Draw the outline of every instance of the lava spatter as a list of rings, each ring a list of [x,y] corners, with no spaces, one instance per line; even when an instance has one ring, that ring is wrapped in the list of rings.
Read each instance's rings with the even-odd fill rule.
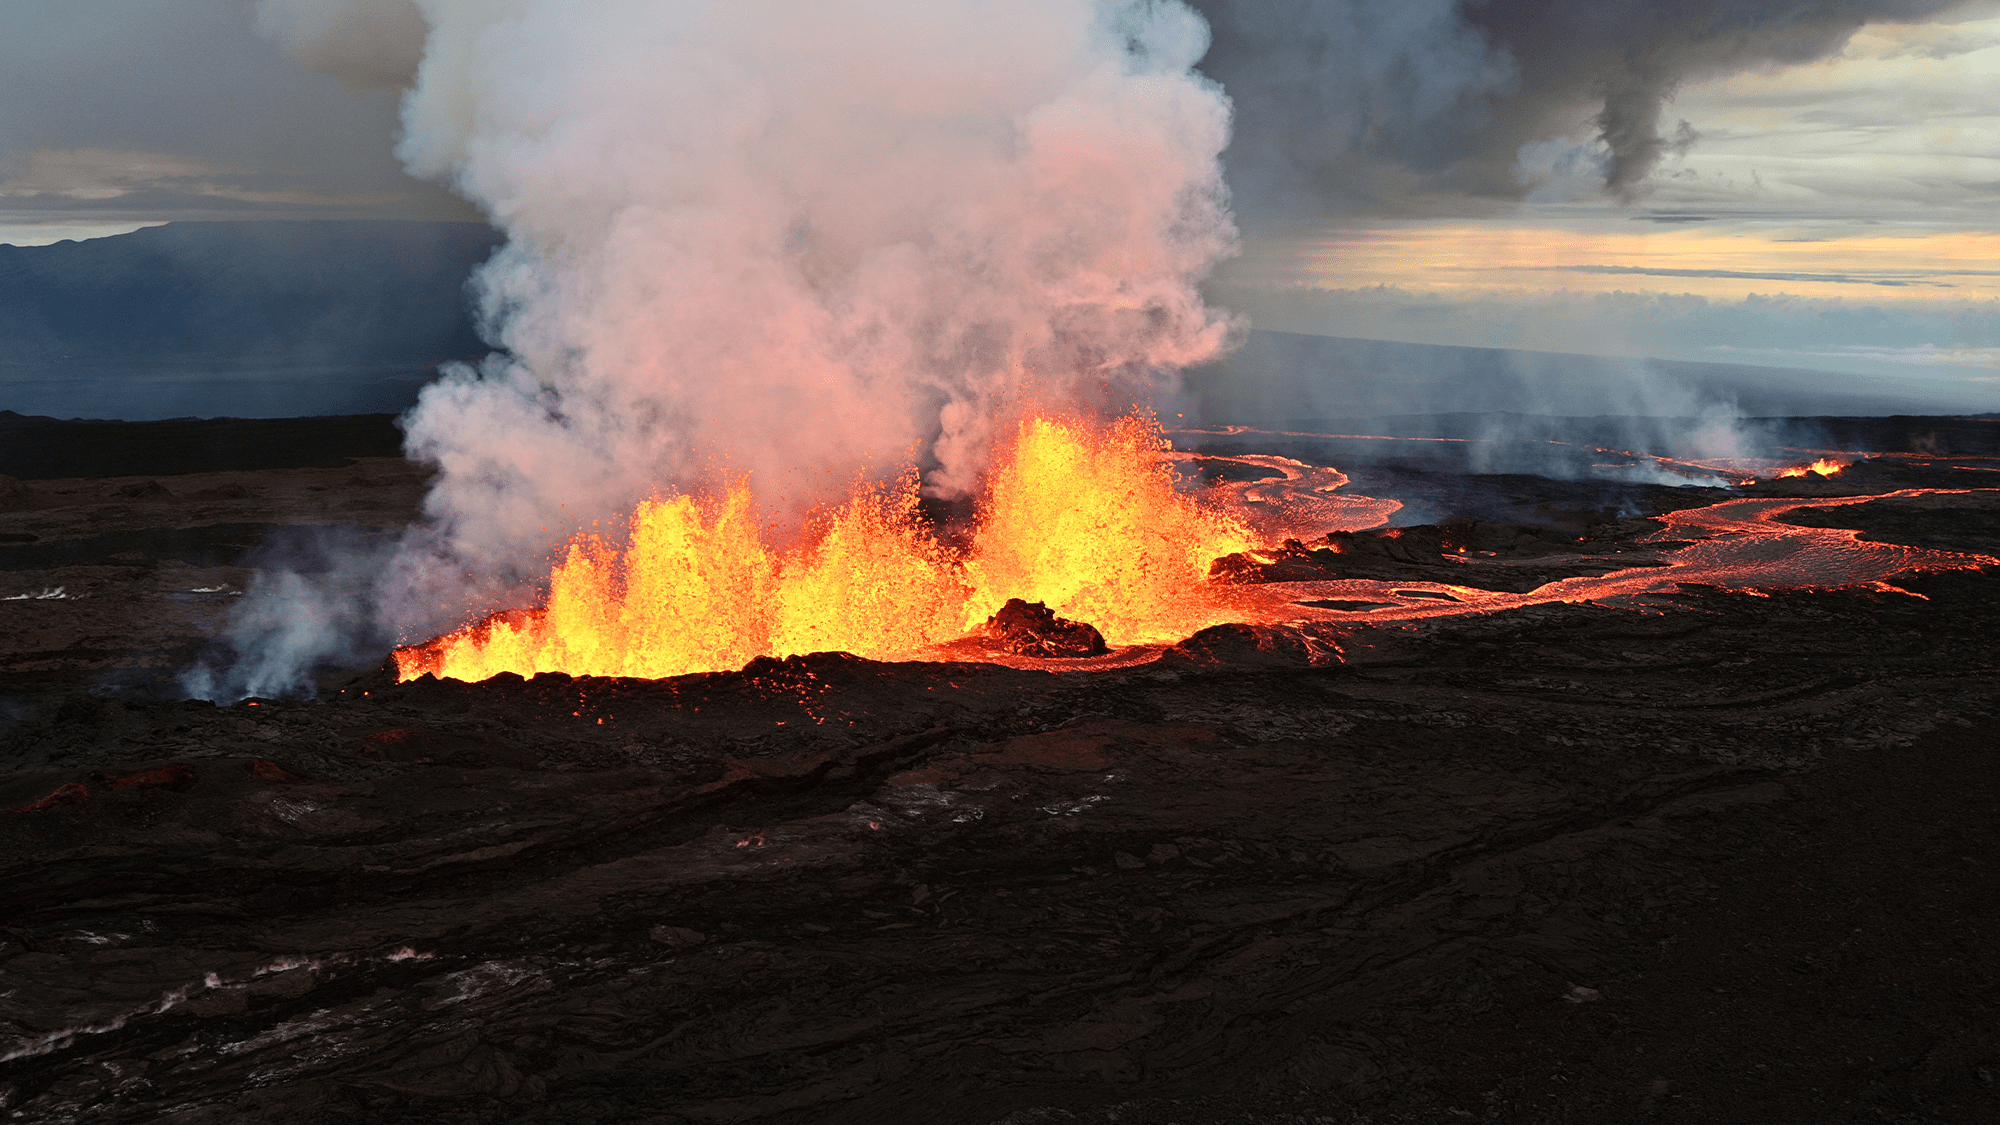
[[[553,573],[546,607],[502,613],[460,632],[396,651],[399,672],[405,680],[425,673],[476,681],[507,671],[530,676],[540,672],[654,678],[740,667],[757,656],[839,650],[878,659],[896,659],[959,634],[964,594],[935,542],[917,520],[914,478],[887,490],[863,489],[824,520],[820,538],[808,547],[781,554],[770,549],[757,533],[748,486],[740,482],[710,504],[686,494],[643,503],[631,518],[629,542],[621,551],[592,536],[578,537]]]
[[[1779,478],[1801,478],[1810,474],[1826,477],[1840,473],[1848,465],[1846,461],[1829,457],[1820,457],[1809,464],[1800,466],[1790,466],[1779,470],[1775,475]]]

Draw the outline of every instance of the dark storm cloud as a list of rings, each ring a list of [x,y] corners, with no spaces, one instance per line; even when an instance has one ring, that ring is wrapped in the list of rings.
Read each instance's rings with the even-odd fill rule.
[[[1664,156],[1699,142],[1691,130],[1661,130],[1662,111],[1682,82],[1761,66],[1802,63],[1834,53],[1866,22],[1919,21],[1963,5],[1960,0],[1449,0],[1192,0],[1211,22],[1215,42],[1201,67],[1228,90],[1236,102],[1236,139],[1227,156],[1231,181],[1247,226],[1268,228],[1300,224],[1343,209],[1397,210],[1517,199],[1524,193],[1514,165],[1526,143],[1587,131],[1601,142],[1604,186],[1614,195],[1632,199]]]
[[[1463,19],[1457,0],[1193,0],[1212,25],[1213,44],[1199,67],[1222,84],[1235,104],[1234,138],[1224,157],[1239,214],[1252,226],[1281,226],[1312,221],[1330,212],[1366,207],[1415,189],[1459,161],[1500,104],[1518,87],[1519,75],[1507,53]]]

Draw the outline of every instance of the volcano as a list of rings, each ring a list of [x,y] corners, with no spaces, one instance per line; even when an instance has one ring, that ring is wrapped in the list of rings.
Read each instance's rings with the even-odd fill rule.
[[[1132,526],[1200,562],[1180,583],[1201,611],[1142,628],[1123,603],[1036,585],[939,530],[907,491],[865,493],[850,518],[908,544],[905,586],[952,578],[950,618],[870,611],[919,633],[909,650],[831,651],[769,598],[750,647],[717,645],[707,667],[445,667],[440,637],[380,665],[327,671],[315,700],[186,701],[175,678],[217,641],[243,590],[383,543],[418,515],[426,473],[379,448],[382,419],[248,424],[191,460],[173,427],[10,421],[71,462],[0,484],[4,928],[0,928],[0,1105],[29,1121],[1265,1122],[1990,1120],[2000,1109],[1992,963],[2000,927],[2000,772],[1996,772],[2000,423],[1990,419],[1818,420],[1843,449],[1766,450],[1756,464],[1678,462],[1573,434],[1576,460],[1640,465],[1625,478],[1476,473],[1399,436],[1320,424],[1115,437],[1182,507]],[[854,575],[830,537],[791,556],[739,535],[724,552],[754,584]],[[601,617],[636,601],[627,550],[628,541],[581,542],[562,556]],[[728,491],[654,510],[707,533],[729,526]],[[546,602],[468,626],[527,635],[558,616],[558,582]],[[895,584],[878,576],[846,587],[846,606]]]

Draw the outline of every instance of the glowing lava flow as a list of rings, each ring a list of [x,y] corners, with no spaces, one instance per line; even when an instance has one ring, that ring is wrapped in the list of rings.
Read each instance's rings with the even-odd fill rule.
[[[1598,469],[1632,469],[1649,462],[1664,474],[1696,481],[1711,479],[1737,485],[1749,485],[1762,478],[1795,478],[1813,474],[1825,477],[1841,472],[1853,459],[1837,455],[1823,455],[1807,465],[1787,464],[1765,458],[1680,458],[1603,446],[1578,446],[1549,438],[1543,444],[1593,452],[1625,459],[1621,462],[1596,464]],[[1180,428],[1171,433],[1211,437],[1257,437],[1304,438],[1322,441],[1444,444],[1473,446],[1498,444],[1499,438],[1434,437],[1350,434],[1260,429],[1242,425],[1226,425],[1206,428]],[[1816,451],[1790,450],[1795,453]]]
[[[1888,581],[1898,574],[1975,569],[2000,565],[2000,558],[1860,540],[1857,531],[1794,526],[1775,522],[1785,512],[1804,507],[1833,507],[1884,499],[1913,498],[1995,490],[1909,489],[1878,495],[1807,499],[1746,498],[1661,515],[1665,528],[1648,539],[1689,545],[1665,549],[1649,563],[1595,576],[1562,579],[1522,594],[1431,582],[1360,580],[1313,581],[1246,587],[1245,621],[1297,625],[1342,621],[1409,620],[1512,609],[1536,604],[1615,600],[1632,608],[1645,604],[1648,596],[1678,594],[1683,586],[1758,594],[1772,590],[1871,589],[1887,593],[1908,594]],[[1369,602],[1384,607],[1367,611],[1320,608],[1311,601]]]
[[[1351,478],[1333,468],[1312,465],[1282,456],[1242,454],[1223,455],[1176,452],[1168,455],[1177,461],[1239,464],[1276,473],[1277,477],[1249,481],[1219,482],[1208,490],[1219,506],[1241,518],[1263,544],[1279,543],[1288,538],[1312,539],[1332,531],[1356,531],[1380,526],[1404,506],[1400,501],[1336,492],[1348,484]]]
[[[809,547],[774,553],[756,533],[750,491],[741,483],[713,502],[680,495],[641,504],[622,552],[591,536],[578,537],[552,575],[546,608],[498,614],[464,630],[395,652],[400,679],[426,674],[476,681],[504,672],[656,677],[737,668],[756,656],[842,650],[873,659],[913,659],[978,627],[1010,597],[1043,602],[1066,618],[1089,621],[1114,645],[1170,641],[1238,616],[1233,590],[1207,581],[1214,558],[1258,546],[1244,524],[1175,491],[1169,445],[1154,423],[1134,416],[1102,429],[1071,420],[1034,416],[1023,421],[989,482],[972,548],[962,561],[951,559],[917,517],[914,474],[889,490],[862,490],[823,521]]]
[[[1746,591],[1859,588],[1901,593],[1888,580],[1899,573],[2000,566],[1996,558],[1859,540],[1856,532],[1776,523],[1788,510],[1986,490],[1909,489],[1880,496],[1739,499],[1662,515],[1657,549],[1608,574],[1562,579],[1523,594],[1427,581],[1333,580],[1237,585],[1209,581],[1212,560],[1286,537],[1378,526],[1399,507],[1395,502],[1334,495],[1346,477],[1281,457],[1175,454],[1152,422],[1130,417],[1107,428],[1054,417],[1024,420],[988,482],[970,549],[955,557],[918,517],[915,473],[889,488],[859,489],[843,506],[815,520],[807,547],[775,552],[758,535],[747,485],[706,501],[682,494],[640,505],[623,549],[580,535],[554,570],[545,608],[510,611],[394,654],[401,680],[427,674],[476,681],[502,672],[657,677],[739,668],[756,656],[842,650],[875,660],[991,659],[1037,667],[1105,668],[1143,662],[1171,643],[1224,621],[1282,626],[1420,619],[1551,603],[1612,600],[1636,609],[1684,587]],[[1101,658],[1054,661],[1011,657],[964,646],[1007,598],[1044,602],[1063,617],[1093,623],[1118,650]],[[1174,462],[1234,462],[1277,473],[1279,477],[1217,485],[1206,505],[1175,489]],[[1507,562],[1456,560],[1464,566],[1505,567]]]

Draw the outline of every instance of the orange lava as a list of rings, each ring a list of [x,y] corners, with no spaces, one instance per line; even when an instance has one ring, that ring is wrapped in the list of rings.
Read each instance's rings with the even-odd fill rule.
[[[972,547],[963,559],[949,556],[918,517],[915,473],[887,489],[859,488],[841,508],[816,520],[807,547],[775,552],[757,533],[748,486],[740,483],[712,501],[682,494],[640,504],[623,550],[581,534],[552,573],[547,606],[495,615],[463,630],[395,652],[400,680],[429,674],[465,680],[540,672],[653,678],[737,668],[756,656],[841,651],[880,660],[911,659],[977,628],[1010,597],[1045,602],[1061,616],[1091,622],[1115,645],[1175,640],[1231,617],[1219,589],[1206,580],[1212,559],[1256,546],[1244,524],[1200,505],[1174,488],[1168,443],[1154,422],[1133,416],[1103,428],[1075,420],[1041,416],[1024,419],[988,482]]]
[[[1205,509],[1174,489],[1168,442],[1152,422],[1136,417],[1123,418],[1105,432],[1071,421],[1040,417],[1026,419],[988,484],[975,545],[964,566],[971,593],[965,625],[983,622],[1010,597],[1047,603],[1059,616],[1093,623],[1113,645],[1177,640],[1229,617],[1218,600],[1208,595],[1207,574],[1215,558],[1256,547],[1248,529],[1235,518]]]
[[[1836,474],[1846,467],[1846,462],[1822,456],[1808,465],[1783,468],[1775,475],[1780,478],[1794,478],[1803,477],[1810,473],[1824,477]]]

